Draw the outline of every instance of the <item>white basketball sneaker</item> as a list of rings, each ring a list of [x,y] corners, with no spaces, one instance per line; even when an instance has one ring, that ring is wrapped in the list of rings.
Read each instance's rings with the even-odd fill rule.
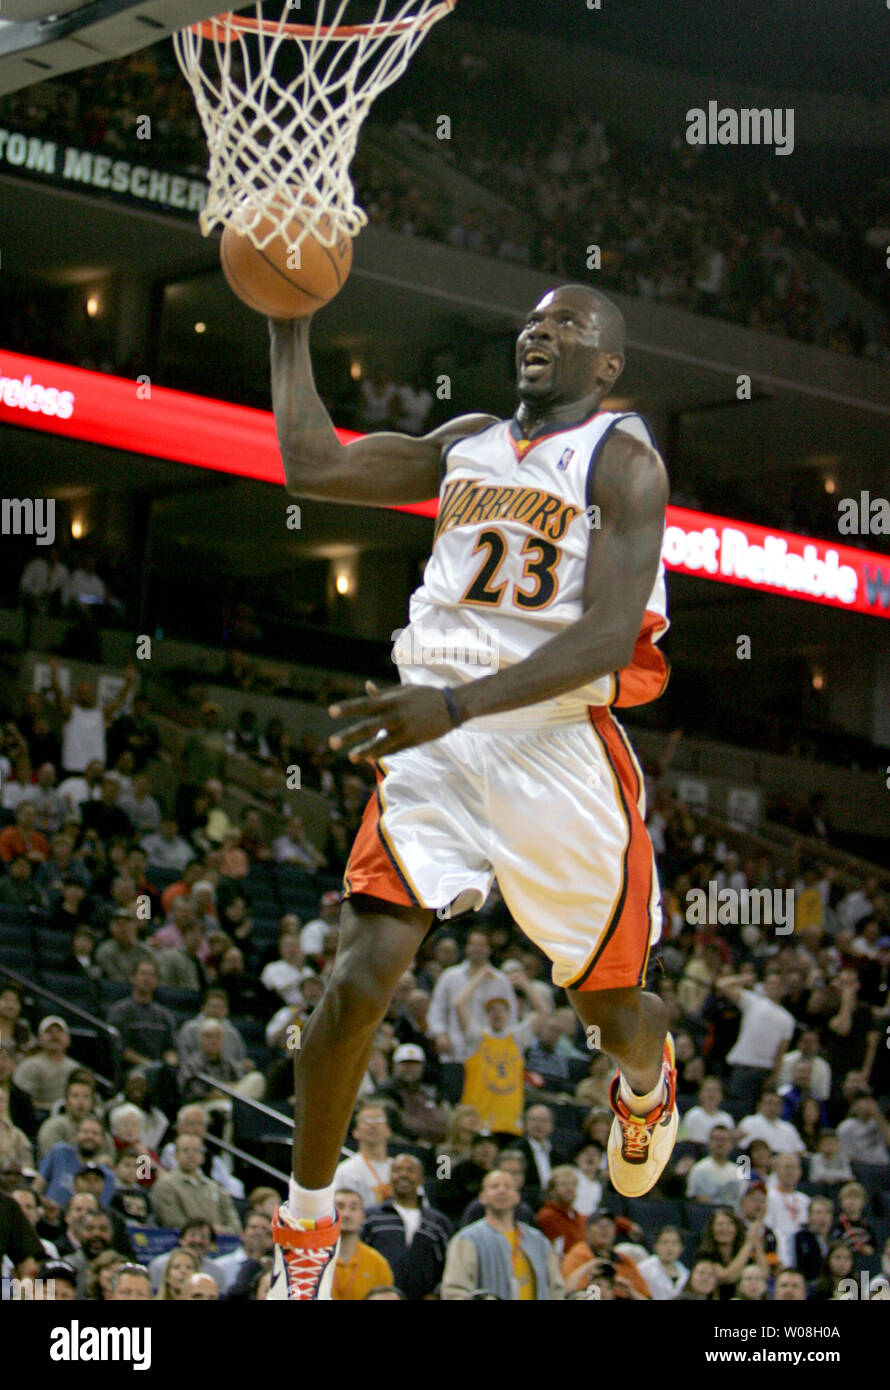
[[[608,1167],[613,1186],[621,1195],[631,1198],[643,1196],[655,1186],[669,1159],[675,1143],[679,1122],[676,1100],[676,1074],[673,1038],[669,1032],[664,1043],[663,1070],[665,1085],[665,1100],[646,1116],[633,1116],[619,1094],[620,1077],[617,1073],[610,1087],[610,1104],[615,1116],[607,1145]]]
[[[303,1221],[293,1224],[289,1214],[276,1209],[272,1225],[275,1261],[267,1300],[331,1301],[340,1231],[340,1215],[313,1221]]]

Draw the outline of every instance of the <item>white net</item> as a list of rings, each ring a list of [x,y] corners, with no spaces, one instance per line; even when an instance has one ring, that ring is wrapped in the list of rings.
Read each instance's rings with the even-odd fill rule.
[[[349,171],[361,126],[376,96],[400,77],[430,26],[450,12],[457,0],[375,0],[364,8],[364,23],[356,23],[356,0],[317,0],[315,19],[300,24],[300,0],[276,0],[285,7],[278,18],[267,17],[261,2],[238,14],[224,14],[173,35],[177,59],[192,88],[209,148],[209,197],[199,219],[205,237],[215,225],[230,225],[260,248],[290,228],[290,239],[297,244],[311,231],[324,245],[333,246],[343,233],[355,237],[368,220],[356,203]],[[299,236],[292,235],[295,215],[303,225]]]

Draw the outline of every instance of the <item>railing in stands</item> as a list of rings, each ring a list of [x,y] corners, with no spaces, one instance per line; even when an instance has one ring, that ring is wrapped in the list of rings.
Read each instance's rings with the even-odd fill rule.
[[[92,1029],[104,1036],[108,1045],[108,1049],[105,1060],[112,1064],[111,1070],[114,1071],[115,1057],[121,1046],[121,1036],[119,1030],[95,1015],[70,1002],[45,986],[36,983],[20,973],[0,964],[0,977],[11,980],[24,992],[41,996],[69,1015],[88,1023]],[[94,1065],[90,1067],[100,1086],[113,1091],[115,1083],[101,1074]]]
[[[11,979],[22,989],[39,995],[50,1000],[58,1007],[62,1008],[68,1013],[89,1023],[119,1045],[121,1037],[118,1029],[91,1013],[72,1003],[43,985],[39,985],[32,980],[7,967],[0,964],[0,974]]]
[[[733,848],[743,847],[746,853],[751,850],[768,853],[775,858],[784,859],[787,865],[797,868],[801,860],[810,859],[836,867],[857,878],[874,878],[883,883],[890,884],[890,869],[773,821],[766,820],[756,829],[743,827],[720,816],[707,812],[693,812],[697,825],[710,833],[732,842]]]
[[[222,1081],[203,1072],[196,1072],[194,1077],[213,1088],[220,1091],[232,1099],[240,1102],[260,1113],[291,1129],[295,1128],[292,1118],[253,1098],[246,1097]]]
[[[116,1046],[120,1047],[121,1037],[118,1029],[45,987],[36,983],[10,968],[0,965],[0,976],[10,979],[23,991],[36,994],[51,1001],[55,1005],[101,1032]],[[293,1119],[258,1100],[244,1096],[218,1079],[202,1072],[197,1072],[197,1079],[292,1131],[294,1127]],[[234,1146],[208,1135],[209,1140],[235,1157],[276,1177],[286,1179],[285,1174]],[[93,1071],[100,1084],[108,1088],[112,1088],[113,1082]],[[344,1147],[340,1150],[344,1157],[352,1157],[355,1152]]]
[[[242,1149],[208,1132],[204,1142],[209,1144],[245,1164],[285,1183],[288,1183],[288,1175]]]
[[[890,884],[890,869],[865,858],[774,821],[766,821],[761,831],[771,837],[773,848],[779,847],[786,853],[792,853],[799,859],[812,859],[840,869],[855,878],[874,878],[886,885]]]
[[[259,1113],[283,1125],[292,1131],[295,1127],[293,1119],[255,1099],[246,1097],[231,1087],[214,1077],[202,1072],[196,1072],[197,1079],[220,1091],[233,1100],[241,1103]],[[354,1151],[341,1146],[341,1153],[344,1157],[349,1158],[354,1156]]]

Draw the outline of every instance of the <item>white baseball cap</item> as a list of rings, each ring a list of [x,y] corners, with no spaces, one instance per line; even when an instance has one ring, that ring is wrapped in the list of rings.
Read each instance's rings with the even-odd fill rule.
[[[64,1019],[56,1015],[51,1015],[43,1018],[39,1024],[37,1032],[39,1037],[52,1026],[58,1026],[68,1034],[68,1027]]]

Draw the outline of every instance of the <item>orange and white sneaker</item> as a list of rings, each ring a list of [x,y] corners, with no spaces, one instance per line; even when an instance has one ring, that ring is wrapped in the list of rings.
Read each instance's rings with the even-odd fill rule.
[[[622,1195],[632,1199],[648,1193],[658,1180],[666,1165],[675,1143],[679,1120],[676,1104],[676,1075],[673,1037],[668,1033],[664,1044],[663,1069],[666,1091],[665,1101],[645,1116],[634,1116],[619,1095],[620,1074],[616,1074],[610,1088],[610,1104],[615,1116],[610,1133],[607,1148],[608,1168],[614,1188]]]
[[[330,1301],[339,1243],[340,1227],[339,1215],[314,1221],[303,1221],[294,1226],[282,1219],[277,1208],[272,1223],[274,1247],[274,1263],[267,1300]]]

